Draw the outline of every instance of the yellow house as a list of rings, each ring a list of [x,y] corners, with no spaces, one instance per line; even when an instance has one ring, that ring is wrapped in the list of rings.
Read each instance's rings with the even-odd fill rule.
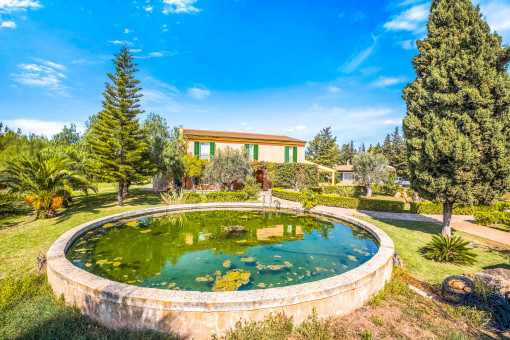
[[[184,129],[180,127],[181,133],[187,137],[188,141],[188,154],[196,155],[201,159],[208,159],[219,150],[223,150],[228,147],[239,150],[248,149],[250,160],[262,161],[278,163],[291,162],[303,163],[305,160],[305,147],[306,141],[301,140],[286,136],[236,132],[230,132],[188,129]]]

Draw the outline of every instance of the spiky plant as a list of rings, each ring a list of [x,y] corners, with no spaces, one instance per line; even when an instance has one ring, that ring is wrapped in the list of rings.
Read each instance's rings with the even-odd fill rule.
[[[446,262],[468,264],[472,264],[476,262],[476,254],[471,252],[472,248],[468,247],[469,243],[460,237],[445,237],[440,234],[432,236],[432,240],[423,248],[425,257],[441,262]]]
[[[15,194],[24,199],[28,205],[33,206],[36,213],[37,217],[51,217],[55,215],[55,211],[63,205],[65,205],[75,190],[79,190],[87,193],[88,190],[97,191],[96,187],[89,180],[84,174],[74,170],[70,170],[74,162],[65,157],[45,158],[38,152],[33,159],[23,158],[17,162],[8,162],[6,168],[2,172],[2,184],[7,187],[7,192]]]
[[[184,204],[187,198],[183,191],[182,190],[180,191],[169,191],[160,195],[162,203],[166,205],[171,205]]]

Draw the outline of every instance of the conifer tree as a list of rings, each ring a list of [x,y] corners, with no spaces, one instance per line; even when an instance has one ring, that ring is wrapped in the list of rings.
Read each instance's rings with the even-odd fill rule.
[[[336,137],[333,137],[331,133],[331,127],[326,127],[321,130],[314,138],[309,144],[307,150],[307,160],[311,161],[324,166],[331,167],[335,165],[339,162],[340,158],[340,153],[338,145],[336,142]]]
[[[123,199],[131,182],[148,179],[154,170],[148,161],[143,158],[142,154],[147,148],[146,138],[136,117],[143,112],[140,107],[141,88],[137,86],[141,81],[134,79],[134,73],[138,71],[128,48],[123,46],[113,61],[115,68],[115,73],[107,73],[111,83],[107,82],[102,103],[103,109],[95,118],[92,127],[92,136],[89,140],[91,148],[91,160],[88,164],[87,170],[89,174],[102,181],[118,182],[118,205],[123,206]]]
[[[431,6],[427,37],[416,42],[419,52],[412,61],[418,77],[403,90],[403,97],[407,103],[407,116],[403,121],[404,134],[407,141],[407,153],[412,186],[423,198],[443,204],[443,236],[451,235],[451,218],[453,203],[472,204],[488,204],[510,188],[510,81],[506,66],[510,58],[510,47],[502,48],[500,35],[491,32],[489,26],[482,18],[479,7],[474,8],[470,0],[434,0]]]

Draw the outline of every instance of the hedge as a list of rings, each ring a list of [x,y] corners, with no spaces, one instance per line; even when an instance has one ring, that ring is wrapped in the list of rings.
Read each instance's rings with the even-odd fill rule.
[[[469,206],[457,204],[453,204],[453,215],[471,215],[478,211],[500,211],[510,209],[510,202],[498,202],[491,206]],[[430,202],[410,202],[410,211],[414,213],[421,214],[443,214],[443,205],[441,204]]]
[[[280,187],[284,188],[295,187],[296,185],[301,188],[318,187],[318,166],[314,164],[296,163],[291,162],[287,163],[258,162],[253,164],[254,170],[267,169],[268,171],[269,178],[272,187]]]
[[[510,213],[501,211],[491,211],[493,212],[485,211],[476,211],[474,214],[474,220],[476,224],[488,226],[495,224],[501,224],[510,227]]]
[[[405,202],[396,201],[372,199],[347,197],[343,197],[335,195],[317,195],[317,203],[320,205],[345,208],[374,211],[402,213],[404,210]],[[294,192],[276,188],[272,190],[272,195],[279,198],[294,201],[301,201],[303,197],[303,194],[299,192]]]
[[[212,192],[204,194],[194,193],[188,193],[186,199],[186,203],[192,204],[193,203],[204,203],[227,202],[241,202],[245,201],[248,197],[247,193],[241,192],[226,192],[220,191],[218,192]]]

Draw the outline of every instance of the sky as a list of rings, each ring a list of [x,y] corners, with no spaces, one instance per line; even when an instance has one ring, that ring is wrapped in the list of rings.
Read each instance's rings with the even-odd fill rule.
[[[124,44],[130,48],[138,65],[137,79],[141,81],[143,110],[161,115],[172,126],[182,125],[186,128],[288,135],[309,141],[323,128],[329,126],[340,144],[349,142],[375,144],[401,124],[406,108],[401,96],[403,87],[416,77],[411,62],[417,51],[415,41],[424,37],[431,2],[412,0],[367,1],[235,0],[112,0],[94,1],[0,0],[0,120],[11,128],[51,136],[73,122],[83,132],[87,118],[101,110],[101,101],[108,72],[114,71],[112,57]],[[491,28],[503,37],[504,44],[510,41],[510,0],[480,0],[480,8]]]

